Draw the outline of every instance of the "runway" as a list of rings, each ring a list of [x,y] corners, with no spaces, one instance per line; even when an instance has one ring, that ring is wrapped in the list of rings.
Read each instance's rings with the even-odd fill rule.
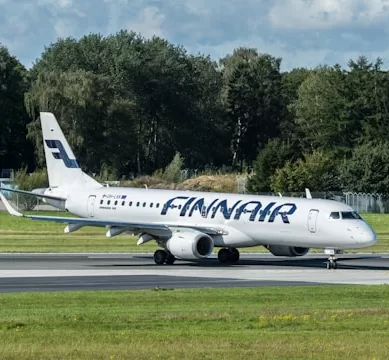
[[[327,270],[325,266],[326,256],[322,254],[310,254],[302,258],[293,258],[275,257],[270,254],[242,254],[240,262],[235,265],[220,265],[215,256],[200,262],[177,261],[174,265],[156,265],[151,254],[0,254],[0,292],[47,291],[149,289],[157,288],[162,289],[220,287],[302,286],[307,285],[346,284],[389,284],[389,254],[352,254],[339,256],[338,270]]]

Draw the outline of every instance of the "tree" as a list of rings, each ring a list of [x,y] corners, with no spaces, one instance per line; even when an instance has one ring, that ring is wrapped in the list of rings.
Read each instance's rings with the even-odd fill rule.
[[[20,169],[16,172],[14,182],[17,188],[25,190],[30,191],[37,188],[45,188],[49,186],[48,182],[48,178],[46,169],[37,169],[32,173],[27,173],[27,167]],[[24,210],[33,210],[37,203],[37,199],[35,196],[20,194],[15,193],[14,196],[18,198],[18,206]]]
[[[373,65],[365,56],[361,56],[356,61],[350,60],[349,65],[350,70],[347,77],[347,93],[349,104],[349,116],[354,122],[359,124],[360,131],[359,134],[359,143],[380,140],[385,141],[389,130],[389,90],[388,86],[389,76],[388,72],[381,70],[382,61],[379,57]]]
[[[181,155],[180,153],[176,153],[172,160],[165,169],[162,174],[161,178],[166,181],[172,183],[179,183],[181,180],[181,171],[183,166],[184,160]]]
[[[26,126],[29,120],[24,105],[24,93],[27,89],[28,84],[27,79],[27,71],[15,57],[11,56],[5,47],[0,46],[0,119],[1,123],[0,140],[0,169],[11,168],[18,168],[24,164],[31,168],[33,164],[32,148],[30,143],[26,139],[27,130]]]
[[[280,67],[281,59],[266,55],[259,55],[254,51],[241,49],[223,62],[227,65],[224,70],[226,82],[225,99],[229,120],[229,127],[233,135],[231,143],[232,155],[232,165],[242,168],[244,164],[251,165],[259,149],[263,148],[270,138],[277,137],[280,120],[284,112],[284,106],[281,96],[281,80]],[[248,56],[242,56],[243,52]]]
[[[353,151],[352,155],[349,159],[345,159],[340,167],[340,179],[343,190],[348,191],[374,193],[389,194],[389,141],[379,141],[377,142],[369,142],[356,147]]]
[[[276,170],[270,181],[271,189],[275,192],[296,192],[301,191],[305,188],[308,188],[312,191],[330,191],[339,190],[340,186],[337,163],[331,155],[322,151],[317,150],[309,154],[305,154],[303,159],[300,159],[293,163],[288,161],[285,166]]]
[[[253,193],[262,192],[271,192],[270,181],[271,177],[275,172],[278,169],[283,167],[287,161],[295,161],[298,155],[293,149],[293,146],[288,142],[287,142],[277,138],[269,141],[265,148],[259,152],[253,166],[254,174],[248,179],[248,190]]]
[[[127,175],[131,173],[152,173],[155,169],[165,167],[176,152],[181,152],[189,167],[205,166],[207,162],[220,165],[225,161],[228,145],[225,128],[221,121],[223,112],[220,99],[221,76],[216,63],[203,56],[189,56],[182,47],[175,46],[160,38],[146,40],[135,34],[123,31],[106,38],[97,34],[90,34],[77,41],[72,38],[61,40],[47,48],[32,70],[33,85],[26,97],[27,108],[34,120],[29,127],[29,136],[39,148],[41,162],[43,158],[37,113],[43,109],[55,112],[66,132],[70,134],[70,142],[79,156],[82,164],[91,172],[99,173],[102,165],[112,168],[115,173]]]
[[[301,85],[313,71],[303,68],[297,68],[282,74],[282,97],[284,101],[285,105],[285,116],[283,116],[280,125],[280,134],[281,138],[291,141],[296,145],[298,144],[297,140],[301,137],[301,132],[297,125],[295,121],[296,115],[296,109],[295,104],[298,99],[299,95],[299,89]]]
[[[348,117],[347,109],[348,103],[347,103],[345,83],[346,74],[338,67],[331,68],[323,67],[311,73],[301,85],[298,91],[298,98],[294,105],[294,109],[296,113],[296,121],[298,128],[302,135],[301,139],[302,145],[304,150],[309,152],[318,149],[328,150],[331,149],[343,152],[349,150],[353,145],[358,135],[358,124]]]
[[[43,148],[40,128],[38,118],[38,111],[53,111],[58,118],[70,144],[86,169],[92,172],[99,172],[102,163],[111,161],[109,152],[113,153],[113,149],[108,147],[112,140],[112,135],[109,131],[112,127],[108,121],[110,108],[114,103],[109,81],[106,77],[81,70],[69,72],[41,72],[30,90],[26,95],[26,104],[30,115],[34,120],[28,127],[30,139],[34,141],[40,164],[44,164]],[[116,141],[123,137],[123,127],[117,122],[115,128]],[[129,145],[129,141],[123,141],[115,145],[119,147]]]

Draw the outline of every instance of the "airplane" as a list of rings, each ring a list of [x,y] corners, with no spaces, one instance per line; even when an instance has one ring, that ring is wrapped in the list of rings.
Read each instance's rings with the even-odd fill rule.
[[[307,198],[187,191],[118,187],[106,187],[82,171],[54,115],[48,112],[41,112],[40,116],[43,135],[44,149],[50,187],[42,189],[36,189],[31,192],[13,188],[14,192],[36,196],[54,207],[71,213],[79,217],[70,217],[25,215],[15,210],[0,191],[0,196],[9,213],[14,216],[25,217],[34,220],[56,222],[66,224],[64,233],[70,233],[87,226],[105,227],[107,238],[130,232],[138,236],[137,244],[141,245],[149,241],[155,241],[161,249],[154,252],[154,260],[157,265],[167,264],[172,265],[176,259],[189,260],[199,260],[209,257],[215,248],[221,248],[218,252],[218,261],[223,264],[236,264],[239,260],[239,248],[251,247],[261,245],[275,256],[297,257],[306,255],[311,247],[323,249],[328,256],[326,268],[337,269],[337,255],[345,249],[357,249],[373,246],[377,240],[376,233],[361,216],[348,205],[331,200],[315,199],[307,192]]]

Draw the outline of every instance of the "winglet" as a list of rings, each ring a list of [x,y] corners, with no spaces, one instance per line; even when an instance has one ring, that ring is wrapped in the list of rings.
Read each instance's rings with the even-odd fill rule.
[[[19,217],[23,217],[24,215],[14,209],[9,202],[1,192],[0,193],[0,197],[3,203],[10,215]]]

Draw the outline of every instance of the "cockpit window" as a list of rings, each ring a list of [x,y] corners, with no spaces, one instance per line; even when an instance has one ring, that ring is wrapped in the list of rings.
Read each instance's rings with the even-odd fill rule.
[[[360,215],[356,212],[355,212],[349,211],[351,212],[341,212],[342,218],[342,219],[355,220],[360,220],[362,219]]]
[[[340,213],[338,212],[331,212],[330,217],[330,219],[340,219]]]

